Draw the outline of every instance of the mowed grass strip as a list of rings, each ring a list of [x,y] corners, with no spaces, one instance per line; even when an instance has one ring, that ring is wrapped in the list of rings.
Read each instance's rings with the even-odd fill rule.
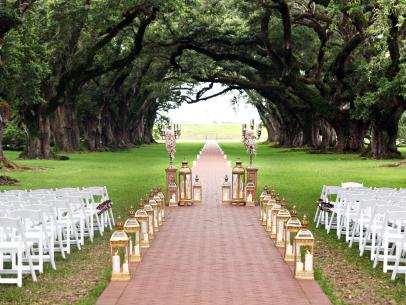
[[[319,197],[323,185],[338,185],[346,181],[363,182],[366,186],[383,187],[406,187],[406,167],[381,167],[381,165],[396,162],[392,160],[362,160],[355,154],[313,154],[302,151],[292,151],[288,149],[272,148],[268,145],[259,144],[257,156],[254,160],[254,166],[259,168],[259,185],[260,191],[265,184],[271,185],[276,191],[286,198],[289,208],[296,204],[300,217],[307,213],[317,241],[315,263],[317,279],[334,304],[406,304],[406,287],[404,283],[404,275],[399,275],[394,283],[390,279],[391,273],[383,274],[381,265],[374,269],[368,257],[369,251],[363,257],[359,257],[358,244],[354,244],[353,248],[349,249],[347,244],[342,240],[337,239],[334,231],[327,235],[324,229],[315,229],[313,222],[316,201]],[[244,167],[248,164],[248,154],[241,143],[219,143],[233,165],[236,158],[241,157]],[[401,148],[401,152],[405,155],[406,149]]]
[[[183,140],[202,140],[209,139],[234,140],[239,141],[242,136],[242,128],[241,124],[227,123],[229,124],[224,123],[224,124],[218,123],[220,124],[182,124],[182,131],[180,139]],[[265,128],[262,128],[261,141],[265,141],[267,138],[267,132]]]
[[[45,168],[40,170],[4,173],[20,180],[20,185],[11,187],[4,187],[0,189],[22,189],[55,188],[83,186],[107,186],[110,197],[114,203],[113,210],[116,216],[120,214],[125,219],[130,205],[137,206],[140,198],[158,184],[165,186],[165,169],[170,162],[164,144],[156,144],[128,150],[113,152],[79,153],[66,154],[71,158],[67,161],[40,160],[18,161],[18,163],[33,167]],[[82,251],[75,251],[64,260],[58,257],[56,271],[52,270],[47,263],[45,273],[38,276],[38,282],[34,284],[29,276],[24,279],[23,287],[19,288],[14,285],[0,285],[0,305],[45,304],[94,304],[97,298],[107,285],[111,274],[110,268],[109,245],[110,231],[101,238],[96,231],[96,238],[92,245],[88,239]],[[204,143],[182,143],[177,145],[175,165],[179,168],[184,157],[192,163]],[[18,156],[18,152],[7,152],[7,157],[14,159]]]

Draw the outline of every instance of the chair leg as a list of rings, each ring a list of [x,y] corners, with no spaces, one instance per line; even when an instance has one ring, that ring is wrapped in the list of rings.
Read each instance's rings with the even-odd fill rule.
[[[19,249],[17,255],[18,256],[17,261],[18,259],[17,266],[17,283],[18,287],[22,287],[22,273],[23,265],[22,267],[23,262],[22,255],[22,251],[23,250]],[[32,272],[32,267],[31,270]]]
[[[33,264],[31,254],[29,249],[27,252],[28,261],[31,274],[32,278],[32,279],[35,283],[37,280],[36,274],[35,271]]]
[[[401,247],[397,247],[396,250],[396,257],[393,271],[392,272],[391,279],[392,281],[396,279],[397,271],[399,267],[400,257],[401,259],[401,254],[402,252]]]

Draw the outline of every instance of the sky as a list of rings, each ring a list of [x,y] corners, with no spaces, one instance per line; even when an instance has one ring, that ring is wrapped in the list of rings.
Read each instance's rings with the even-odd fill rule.
[[[231,91],[225,94],[206,101],[199,102],[194,104],[183,103],[178,109],[170,110],[167,115],[173,123],[188,124],[186,123],[201,124],[230,123],[249,123],[250,119],[254,119],[258,123],[260,120],[257,110],[253,106],[243,102],[241,102],[235,108],[231,103],[234,94]]]

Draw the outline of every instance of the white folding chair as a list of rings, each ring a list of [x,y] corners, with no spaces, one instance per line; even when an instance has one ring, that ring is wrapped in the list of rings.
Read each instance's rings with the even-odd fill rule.
[[[395,248],[402,242],[404,229],[406,225],[406,211],[398,209],[386,212],[383,225],[383,229],[378,232],[379,239],[377,243],[373,266],[375,269],[377,266],[379,261],[383,261],[383,272],[385,273],[389,270],[394,270],[394,265],[389,264],[396,261],[396,256],[394,253]]]
[[[21,220],[10,218],[0,218],[0,275],[11,275],[15,274],[17,278],[7,277],[0,277],[0,283],[11,284],[16,284],[20,287],[22,287],[22,277],[23,273],[30,273],[33,281],[36,283],[37,279],[31,255],[32,247],[32,243],[27,241]],[[11,262],[11,268],[5,268],[4,263],[6,262]],[[28,261],[28,266],[24,263]]]

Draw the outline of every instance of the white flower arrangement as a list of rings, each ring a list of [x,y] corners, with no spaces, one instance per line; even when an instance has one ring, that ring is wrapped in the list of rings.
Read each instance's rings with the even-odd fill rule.
[[[176,138],[175,133],[174,131],[170,129],[166,129],[165,131],[166,149],[169,155],[170,159],[170,165],[172,166],[173,161],[176,151]]]
[[[245,128],[244,130],[243,143],[248,151],[250,155],[250,166],[252,166],[252,157],[256,155],[256,142],[254,132],[251,128]]]

